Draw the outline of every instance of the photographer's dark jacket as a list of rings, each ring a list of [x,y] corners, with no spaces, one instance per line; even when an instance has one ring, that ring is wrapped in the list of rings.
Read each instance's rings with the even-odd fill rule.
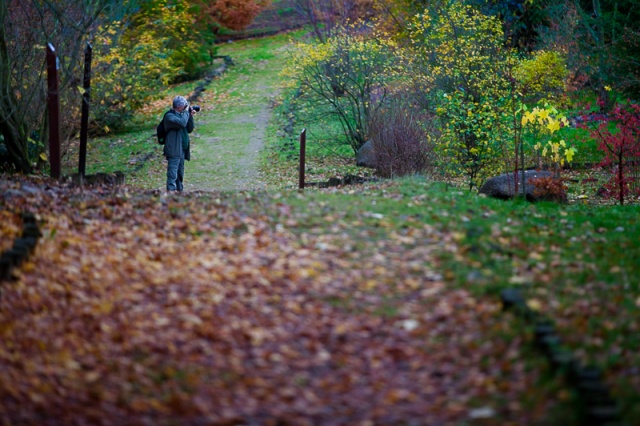
[[[184,160],[190,160],[190,142],[188,133],[192,132],[194,128],[194,122],[192,117],[188,110],[180,113],[172,109],[164,116],[164,126],[167,132],[163,153],[165,157],[182,157],[184,152]]]

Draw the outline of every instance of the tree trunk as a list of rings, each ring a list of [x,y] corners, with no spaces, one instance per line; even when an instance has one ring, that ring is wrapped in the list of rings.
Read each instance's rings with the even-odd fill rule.
[[[4,143],[6,146],[12,163],[17,171],[28,174],[32,172],[32,168],[30,162],[26,143],[27,139],[21,126],[13,120],[7,120],[3,113],[0,117],[0,131],[4,138]],[[4,103],[1,103],[0,108],[4,108]]]
[[[18,101],[15,96],[11,87],[11,68],[6,40],[5,22],[7,15],[7,2],[1,0],[0,5],[0,132],[4,138],[4,142],[6,146],[13,164],[18,171],[24,173],[31,173],[32,169],[28,153],[28,139],[25,124],[17,113],[18,109]]]
[[[601,112],[608,112],[612,106],[609,92],[605,87],[609,78],[609,69],[605,39],[604,25],[605,25],[599,0],[592,0],[593,7],[594,29],[598,66],[598,82],[597,93],[601,102]]]
[[[620,154],[618,160],[618,183],[619,199],[620,205],[624,205],[624,191],[625,187],[624,174],[624,168],[623,170],[624,162],[623,156],[624,155]]]

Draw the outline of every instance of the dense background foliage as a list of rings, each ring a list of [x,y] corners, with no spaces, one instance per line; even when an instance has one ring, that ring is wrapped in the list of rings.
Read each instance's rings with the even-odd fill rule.
[[[327,1],[322,12],[309,17],[313,36],[298,46],[285,70],[291,89],[286,104],[301,118],[333,114],[341,126],[327,122],[325,139],[334,139],[356,150],[367,141],[379,139],[371,130],[372,111],[396,111],[391,106],[399,95],[407,101],[406,106],[422,118],[425,133],[423,152],[436,152],[436,161],[425,163],[430,170],[449,179],[459,179],[470,188],[479,188],[490,176],[532,168],[551,168],[559,178],[563,167],[600,164],[607,156],[595,139],[587,137],[577,124],[589,110],[584,104],[596,100],[600,115],[585,120],[617,120],[608,113],[621,105],[634,104],[629,98],[637,95],[640,85],[637,72],[640,56],[633,49],[639,41],[638,7],[631,2],[579,1],[422,1],[362,2],[353,0],[346,9],[354,11],[366,4],[368,14],[351,17],[351,25],[337,26],[336,16],[345,17],[344,8]],[[386,56],[319,55],[330,48],[335,52],[355,52],[367,43],[380,47],[393,43],[394,48],[386,50]],[[356,93],[340,87],[342,78],[361,83],[364,89]],[[630,148],[616,168],[624,170],[638,158]],[[316,30],[317,21],[323,22],[324,32]],[[389,125],[402,126],[401,121],[388,120]],[[378,174],[388,174],[381,163]],[[533,112],[543,115],[531,121]],[[608,166],[603,172],[617,172]],[[398,145],[398,137],[388,142]],[[384,120],[378,112],[375,120]],[[346,117],[345,110],[355,112]],[[398,130],[398,135],[411,133]],[[358,60],[367,62],[364,68]]]

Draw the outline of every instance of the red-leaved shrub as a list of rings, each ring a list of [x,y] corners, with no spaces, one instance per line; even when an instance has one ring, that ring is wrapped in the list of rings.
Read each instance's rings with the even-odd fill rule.
[[[529,182],[534,186],[533,195],[536,200],[545,201],[553,201],[561,203],[567,202],[567,188],[563,179],[550,176],[548,177],[531,178]]]
[[[604,168],[611,171],[611,179],[605,186],[604,196],[617,198],[620,204],[624,204],[624,200],[631,196],[640,195],[640,190],[638,182],[638,170],[640,166],[640,105],[630,102],[626,104],[616,104],[608,114],[602,114],[598,120],[591,119],[591,111],[584,114],[581,126],[587,128],[591,137],[599,141],[598,149],[604,153],[604,158],[601,164]]]
[[[369,118],[369,139],[372,143],[376,158],[376,173],[383,177],[396,177],[424,172],[432,166],[433,156],[433,144],[429,142],[427,129],[431,124],[431,120],[427,117],[419,117],[408,108],[404,108],[400,105],[396,104],[380,109]]]

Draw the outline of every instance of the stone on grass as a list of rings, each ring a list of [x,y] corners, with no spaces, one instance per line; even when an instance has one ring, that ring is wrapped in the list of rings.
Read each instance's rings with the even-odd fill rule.
[[[368,141],[360,147],[356,154],[356,165],[362,167],[375,168],[377,164],[376,163],[376,157],[372,141]]]

